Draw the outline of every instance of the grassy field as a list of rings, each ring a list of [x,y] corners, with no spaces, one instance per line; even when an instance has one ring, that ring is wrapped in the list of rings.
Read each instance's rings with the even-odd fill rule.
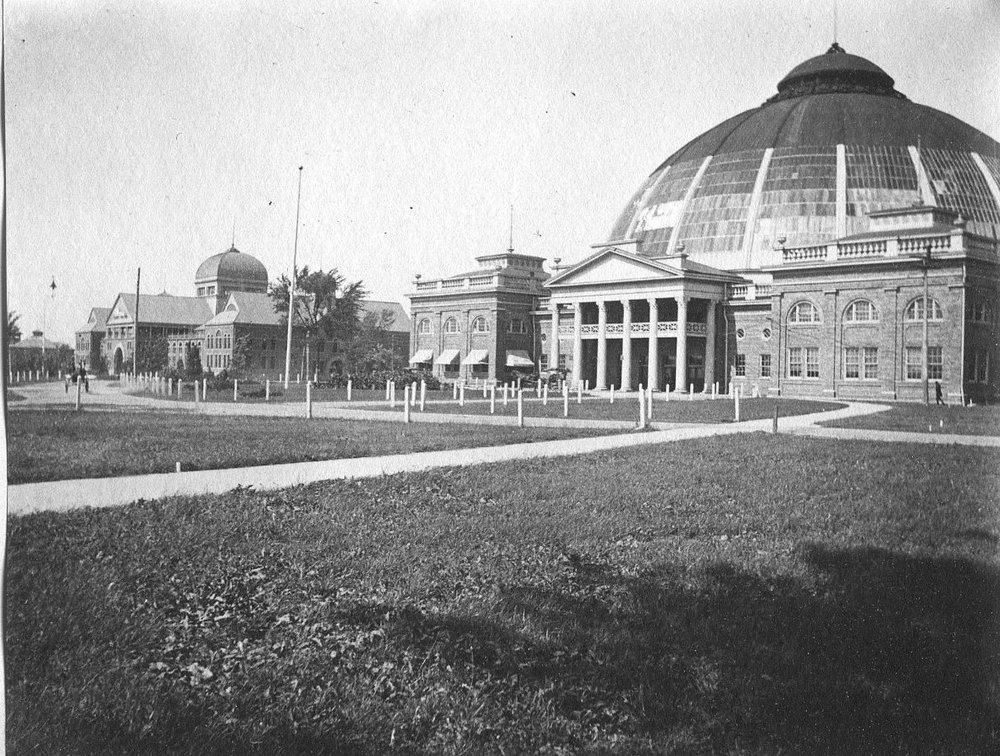
[[[141,503],[128,508],[28,516],[10,521],[6,588],[7,734],[11,752],[342,753],[989,753],[1000,745],[1000,564],[1000,453],[994,450],[832,442],[760,434],[673,444],[583,457],[319,484],[270,494],[238,489],[228,495]]]
[[[653,420],[659,422],[698,423],[732,422],[734,418],[734,402],[728,399],[700,400],[673,399],[666,401],[655,397],[654,402]],[[781,416],[799,415],[842,408],[844,404],[809,400],[756,398],[741,400],[741,421],[772,417],[776,405]],[[638,422],[638,401],[636,397],[625,399],[618,397],[613,405],[607,398],[585,398],[580,405],[573,396],[569,405],[569,418],[612,420]],[[453,401],[428,403],[425,412],[478,416],[490,414],[490,403],[478,393],[467,397],[463,408]],[[530,398],[525,394],[524,411],[526,417],[564,418],[562,397],[551,398],[546,406],[532,394]],[[506,407],[498,397],[495,408],[495,415],[517,416],[516,400],[510,399]],[[401,412],[401,404],[392,410],[384,403],[363,408]]]
[[[249,417],[240,418],[179,414],[39,410],[11,412],[8,416],[8,478],[10,483],[162,472],[172,472],[179,460],[184,470],[213,469],[280,463],[359,457],[410,452],[462,448],[599,435],[602,431],[552,428],[528,428],[443,424],[404,424],[346,420]]]
[[[928,405],[912,403],[894,404],[889,411],[827,423],[832,427],[864,428],[881,430],[1000,436],[1000,406],[977,406],[973,407]]]
[[[306,385],[292,383],[286,392],[280,383],[275,382],[271,383],[271,399],[265,400],[266,391],[263,383],[242,382],[238,387],[238,401],[245,403],[263,403],[268,400],[273,403],[304,402],[306,398]],[[313,402],[348,401],[346,388],[314,387],[312,391]],[[352,394],[352,401],[384,401],[385,397],[384,389],[353,389]],[[233,388],[215,390],[209,383],[207,401],[233,403]],[[193,403],[194,399],[193,383],[185,383],[180,401]],[[443,399],[451,396],[451,389],[428,392],[427,397]],[[177,399],[176,393],[169,395],[155,394],[147,390],[136,393],[163,399]],[[404,389],[400,386],[397,395],[401,402]]]

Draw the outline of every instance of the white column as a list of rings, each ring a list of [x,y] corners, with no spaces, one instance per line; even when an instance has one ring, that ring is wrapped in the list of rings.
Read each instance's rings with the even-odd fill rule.
[[[597,355],[597,373],[595,390],[607,390],[607,309],[606,302],[602,300],[597,303],[598,307],[598,332]]]
[[[651,391],[657,388],[659,384],[658,367],[658,336],[657,332],[658,316],[658,309],[656,297],[648,299],[649,307],[649,332],[648,365],[647,385]]]
[[[557,302],[550,302],[550,310],[552,322],[552,327],[550,336],[551,342],[549,345],[549,369],[552,370],[558,369],[559,365],[559,307]]]
[[[676,297],[678,314],[677,319],[676,375],[675,382],[677,391],[684,393],[687,389],[687,308],[688,298],[683,295]]]
[[[716,302],[713,300],[708,300],[706,323],[705,366],[705,375],[703,391],[706,393],[710,392],[715,380],[714,371],[715,338],[716,332],[715,316],[716,308]]]
[[[631,388],[631,311],[630,300],[622,299],[623,313],[622,358],[621,383],[621,389],[628,392]]]
[[[577,301],[574,305],[574,329],[573,358],[572,377],[573,381],[578,383],[582,382],[582,303]]]

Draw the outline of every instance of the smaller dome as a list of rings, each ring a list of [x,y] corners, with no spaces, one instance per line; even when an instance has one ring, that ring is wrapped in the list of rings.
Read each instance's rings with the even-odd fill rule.
[[[231,247],[225,251],[211,256],[201,263],[197,270],[195,279],[196,283],[221,279],[267,285],[268,279],[268,274],[264,265],[253,256],[241,253],[236,247]]]
[[[894,80],[881,68],[865,58],[848,53],[835,41],[825,54],[815,56],[794,67],[777,85],[778,93],[769,102],[807,94],[816,94],[833,92],[877,94],[904,97],[894,89]]]

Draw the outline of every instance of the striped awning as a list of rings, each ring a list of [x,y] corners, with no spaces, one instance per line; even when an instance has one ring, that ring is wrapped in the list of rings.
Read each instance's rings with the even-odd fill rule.
[[[409,364],[424,364],[432,362],[433,358],[433,351],[430,349],[423,349],[418,351],[410,357]]]
[[[459,356],[459,350],[455,349],[449,349],[447,350],[443,350],[434,363],[440,365],[449,365],[455,362]]]
[[[522,367],[533,368],[534,364],[531,359],[530,359],[526,350],[507,350],[506,367]]]
[[[461,363],[463,365],[473,365],[488,364],[489,360],[489,354],[488,350],[482,349],[471,350]]]

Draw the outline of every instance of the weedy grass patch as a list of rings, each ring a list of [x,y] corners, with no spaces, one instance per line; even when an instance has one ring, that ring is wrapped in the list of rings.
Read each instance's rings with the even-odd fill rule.
[[[14,518],[10,523],[7,577],[7,732],[11,751],[241,753],[985,753],[996,747],[1000,726],[998,517],[1000,513],[1000,452],[986,449],[835,442],[753,434],[582,456],[319,484],[266,493],[241,488],[225,495],[144,502],[117,510],[88,510]]]
[[[839,427],[910,432],[1000,436],[1000,406],[982,405],[964,407],[959,405],[942,406],[913,403],[896,403],[888,411],[825,423],[831,427]]]
[[[158,412],[76,412],[60,410],[26,410],[8,414],[8,480],[12,484],[50,480],[172,472],[179,460],[184,470],[214,469],[498,445],[600,435],[603,431],[566,428],[529,428],[444,424],[397,424],[357,420],[211,416]]]

